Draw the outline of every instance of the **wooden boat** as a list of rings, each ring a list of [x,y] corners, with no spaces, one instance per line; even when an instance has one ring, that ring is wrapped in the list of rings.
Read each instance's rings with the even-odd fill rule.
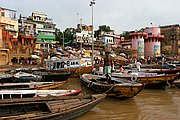
[[[94,107],[103,100],[106,96],[106,94],[95,94],[97,95],[93,95],[73,96],[63,96],[58,98],[56,97],[37,98],[33,98],[13,99],[5,99],[0,101],[0,119],[2,120],[9,119],[18,120],[22,119],[35,120],[65,120],[72,119],[81,115],[87,112]]]
[[[53,89],[57,88],[61,86],[66,82],[64,81],[62,82],[31,82],[17,83],[1,83],[0,86],[0,90],[5,89],[33,89],[46,90]]]
[[[83,74],[81,77],[81,81],[88,87],[95,91],[95,92],[102,93],[106,92],[108,97],[125,98],[130,98],[136,96],[143,88],[143,84],[131,81],[128,81],[117,78],[112,77],[111,79],[112,83],[110,85],[107,81],[105,77],[106,76],[97,75],[87,74]]]
[[[55,97],[66,96],[74,95],[78,95],[81,91],[80,89],[76,90],[0,90],[0,99],[8,99],[23,98],[27,98],[42,97],[51,97],[49,96],[53,97],[51,96]]]
[[[23,72],[20,72],[16,73],[13,75],[15,79],[19,80],[23,82],[30,81],[41,81],[42,77],[43,76],[37,75],[36,75],[28,73]]]
[[[42,72],[36,71],[38,72],[34,72],[34,74],[42,76],[42,80],[41,81],[49,82],[54,81],[58,82],[67,80],[71,75],[71,73],[62,73],[48,72],[44,72],[46,71]]]
[[[13,79],[13,75],[11,74],[0,74],[0,80],[1,82],[5,80],[9,81]]]
[[[180,68],[177,68],[173,69],[141,69],[141,71],[149,73],[153,73],[162,74],[178,74],[176,73],[180,72]]]
[[[71,59],[67,58],[69,59],[63,59],[54,61],[50,60],[46,61],[46,67],[45,71],[47,72],[62,73],[69,73],[72,75],[69,77],[78,77],[83,74],[90,73],[92,72],[92,67],[90,63],[91,63],[90,59],[80,58],[82,59],[77,58]]]
[[[172,83],[178,88],[180,88],[180,80],[177,80]]]
[[[129,74],[125,73],[126,74],[118,73],[113,73],[112,75],[113,77],[117,77],[119,78],[128,80],[133,81],[137,81],[145,85],[145,88],[154,89],[164,89],[167,87],[165,86],[170,86],[177,78],[180,75],[176,74],[166,74],[168,75],[161,74],[157,75],[159,74],[143,73],[138,73],[132,74],[134,73]]]

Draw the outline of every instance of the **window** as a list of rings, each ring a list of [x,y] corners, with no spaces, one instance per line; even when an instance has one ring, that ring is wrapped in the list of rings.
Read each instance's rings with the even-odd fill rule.
[[[1,16],[5,17],[4,16],[4,11],[2,11],[1,14]]]
[[[14,25],[12,25],[8,26],[12,29],[14,29]]]

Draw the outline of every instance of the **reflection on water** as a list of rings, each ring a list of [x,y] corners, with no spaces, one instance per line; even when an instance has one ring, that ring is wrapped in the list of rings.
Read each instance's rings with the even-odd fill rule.
[[[161,120],[179,120],[180,118],[180,89],[172,88],[165,90],[144,90],[139,94],[133,98],[125,100],[112,99],[108,98],[107,98],[91,110],[85,114],[75,119],[76,120],[103,120],[101,119],[108,120]],[[84,86],[81,86],[80,80],[78,79],[74,79],[70,78],[67,82],[63,88],[76,89],[82,88],[82,93],[80,94],[85,94],[94,93],[88,89]]]

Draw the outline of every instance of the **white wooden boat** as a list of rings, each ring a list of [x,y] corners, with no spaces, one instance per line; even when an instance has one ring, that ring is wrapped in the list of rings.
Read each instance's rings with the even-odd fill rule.
[[[80,93],[82,91],[79,89],[77,90],[0,90],[0,99],[7,99],[22,98],[26,98],[41,97],[54,97],[65,96],[76,95]]]
[[[38,75],[36,75],[28,73],[23,72],[19,72],[14,74],[14,78],[19,79],[17,80],[22,80],[22,82],[25,81],[40,81],[42,78],[42,76]]]
[[[49,89],[53,89],[61,86],[66,82],[64,81],[62,82],[30,82],[16,83],[1,83],[0,86],[0,90],[5,89],[24,89],[22,90],[27,89],[47,89],[45,90]]]

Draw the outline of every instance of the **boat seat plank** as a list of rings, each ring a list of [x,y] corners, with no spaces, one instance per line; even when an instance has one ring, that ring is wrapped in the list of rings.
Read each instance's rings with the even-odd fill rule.
[[[53,112],[53,113],[65,111],[73,108],[76,107],[80,106],[91,101],[92,100],[86,99],[85,100],[74,102],[73,102],[66,104],[60,104],[62,105],[55,104],[49,105],[51,112]]]
[[[34,113],[30,113],[19,115],[15,115],[9,116],[1,117],[1,120],[6,120],[6,119],[10,120],[14,120],[18,119],[21,120],[35,117],[41,116],[45,114],[48,114],[48,112],[37,112],[39,113],[36,112]]]
[[[47,103],[51,105],[52,104],[67,104],[72,102],[76,102],[80,100],[78,99],[72,99],[70,100],[64,100],[58,101],[60,100],[56,101],[50,101]]]

